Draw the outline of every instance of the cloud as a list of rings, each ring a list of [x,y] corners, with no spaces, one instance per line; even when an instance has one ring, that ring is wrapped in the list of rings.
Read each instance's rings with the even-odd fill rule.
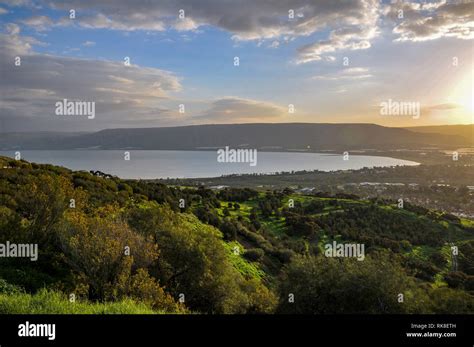
[[[379,14],[378,3],[371,1],[361,2],[357,17],[343,17],[337,23],[338,27],[332,30],[329,35],[328,39],[309,44],[299,48],[296,63],[305,63],[322,60],[333,61],[335,58],[331,54],[340,51],[349,50],[359,50],[371,48],[371,40],[378,35],[377,24]]]
[[[363,68],[360,67],[356,68],[347,68],[337,72],[314,76],[312,79],[321,80],[335,81],[340,80],[354,80],[365,79],[373,76],[369,73],[369,68]]]
[[[9,6],[27,6],[29,7],[33,5],[33,2],[30,0],[2,0],[2,3],[5,4]]]
[[[26,25],[34,28],[38,31],[44,31],[49,29],[54,24],[52,20],[48,17],[46,16],[34,16],[32,17],[31,17],[21,21],[22,23]]]
[[[166,107],[177,103],[172,98],[172,94],[182,90],[181,79],[169,71],[133,65],[127,67],[121,62],[85,59],[39,54],[34,51],[33,46],[42,43],[32,38],[20,35],[20,29],[16,24],[7,25],[7,33],[0,34],[0,65],[3,80],[0,89],[2,100],[0,107],[0,125],[4,131],[59,130],[63,131],[94,130],[117,127],[152,126],[174,123],[181,117],[175,108]],[[211,102],[207,110],[190,119],[209,122],[250,122],[266,120],[270,121],[280,119],[288,113],[288,109],[269,102],[233,97],[226,97]],[[90,101],[96,103],[96,117],[93,121],[85,118],[70,119],[58,118],[54,112],[56,102],[65,99],[76,101]],[[14,66],[14,59],[17,55],[21,56],[21,66]]]
[[[16,35],[20,33],[20,28],[17,24],[13,23],[7,23],[5,27],[5,31],[9,34],[12,35]]]
[[[446,115],[453,114],[449,112],[456,112],[456,110],[460,110],[464,107],[463,106],[455,103],[445,103],[441,104],[427,105],[421,108],[421,113],[425,116],[429,116],[433,114],[441,114]]]
[[[51,5],[58,9],[71,9],[92,11],[96,11],[96,15],[82,15],[78,17],[80,24],[86,23],[90,26],[102,28],[107,25],[111,28],[122,28],[126,31],[125,25],[129,25],[128,30],[161,30],[163,22],[168,26],[184,29],[193,30],[202,25],[211,25],[228,31],[234,34],[236,39],[245,40],[280,37],[285,34],[294,35],[308,35],[325,26],[330,22],[335,22],[342,19],[345,15],[354,20],[361,15],[367,4],[377,4],[375,0],[355,0],[351,1],[337,0],[330,1],[324,0],[298,0],[294,1],[282,0],[269,2],[237,0],[230,2],[223,2],[219,0],[202,0],[197,7],[194,0],[165,0],[158,2],[153,2],[145,0],[138,0],[131,3],[126,0],[117,1],[99,0],[65,0]],[[288,13],[291,9],[301,15],[290,21]],[[185,19],[178,19],[179,10],[184,10]],[[160,23],[158,27],[154,25]]]
[[[45,31],[49,30],[54,27],[64,27],[73,25],[73,19],[71,19],[67,16],[54,20],[49,17],[42,15],[37,15],[22,20],[19,22],[34,29],[39,32]]]
[[[0,15],[8,13],[9,12],[5,9],[0,7]]]
[[[88,47],[95,46],[96,44],[96,42],[90,41],[86,41],[82,43],[82,46]]]
[[[307,62],[321,59],[321,55],[339,50],[350,50],[370,48],[370,40],[376,36],[378,22],[382,13],[387,19],[396,25],[393,30],[400,41],[415,41],[428,40],[448,36],[467,39],[473,37],[474,5],[473,1],[448,1],[442,0],[423,3],[397,0],[388,5],[381,5],[378,0],[295,0],[257,1],[235,0],[231,2],[224,2],[220,0],[202,0],[197,7],[194,0],[164,0],[157,2],[145,0],[137,0],[132,3],[127,0],[65,0],[60,2],[38,1],[38,3],[61,10],[75,9],[77,13],[76,24],[88,28],[130,31],[138,30],[161,31],[171,28],[178,30],[195,30],[201,26],[210,25],[231,32],[234,40],[245,40],[278,39],[286,35],[295,37],[306,36],[319,32],[330,30],[330,38],[306,46],[299,50],[298,62]],[[46,18],[33,17],[31,25],[43,28],[45,24],[53,25]],[[32,1],[20,0],[5,2],[11,5],[31,5]],[[185,19],[178,19],[179,10],[184,10]],[[289,18],[289,11],[294,11],[294,18]],[[401,9],[404,17],[399,19]]]
[[[370,45],[370,41],[376,34],[377,21],[379,13],[379,2],[375,0],[291,0],[259,1],[237,0],[224,2],[220,0],[202,0],[197,7],[194,0],[164,0],[157,2],[145,0],[137,0],[133,2],[126,0],[111,1],[107,0],[65,0],[60,2],[45,2],[45,4],[62,11],[72,9],[76,10],[75,24],[86,28],[97,29],[109,29],[127,31],[141,30],[152,31],[163,31],[170,28],[181,31],[197,30],[202,26],[213,26],[229,32],[235,41],[266,40],[272,42],[267,46],[276,48],[279,40],[290,41],[295,38],[330,31],[330,36],[327,40],[319,41],[304,47],[298,51],[297,61],[301,63],[320,60],[322,55],[340,50],[367,49]],[[180,9],[184,11],[184,18],[178,18]],[[289,16],[290,10],[295,12],[294,19]],[[332,60],[332,56],[326,59]]]
[[[34,130],[47,130],[53,128],[60,128],[69,130],[107,128],[148,120],[158,121],[173,114],[164,107],[163,103],[170,99],[171,94],[182,89],[180,79],[170,71],[134,65],[126,66],[121,62],[82,59],[56,56],[35,53],[32,46],[37,43],[34,39],[20,35],[18,27],[7,25],[8,34],[0,34],[0,67],[2,72],[0,118],[4,127],[25,130],[38,125],[44,128]],[[54,114],[54,104],[63,99],[96,102],[96,120],[83,119],[66,123]],[[14,66],[14,56],[21,56],[21,66]]]
[[[334,54],[341,51],[363,50],[371,47],[373,39],[378,36],[381,22],[387,21],[399,41],[422,41],[445,37],[469,39],[474,37],[474,3],[466,1],[448,2],[443,0],[424,3],[397,0],[387,5],[377,0],[286,0],[264,1],[235,0],[227,2],[220,0],[202,0],[197,7],[194,0],[164,0],[157,2],[138,0],[131,2],[127,0],[66,0],[59,2],[38,1],[45,5],[63,11],[75,8],[77,16],[75,20],[54,24],[43,16],[31,18],[24,22],[42,31],[49,25],[64,25],[73,23],[89,29],[108,29],[126,31],[144,30],[149,31],[164,31],[171,28],[180,31],[196,31],[202,26],[212,26],[229,32],[235,41],[267,40],[271,42],[267,47],[276,48],[280,39],[287,40],[319,34],[327,37],[300,47],[297,51],[295,62],[300,64],[323,60],[335,61]],[[179,18],[180,11],[184,11],[184,18]],[[399,18],[400,10],[403,11],[403,18]],[[294,17],[290,18],[289,11],[293,11]]]
[[[194,118],[208,122],[232,123],[245,122],[256,122],[277,120],[289,113],[287,109],[272,103],[235,97],[224,97],[213,102],[209,109]]]
[[[45,44],[32,37],[24,36],[19,36],[20,28],[17,24],[13,23],[7,23],[4,27],[4,33],[0,33],[0,57],[4,58],[2,62],[4,64],[8,64],[13,62],[13,58],[18,56],[25,55],[31,53],[32,49],[32,45],[45,45]]]
[[[179,31],[194,31],[199,28],[199,24],[198,24],[193,20],[189,18],[185,18],[183,19],[177,19],[173,25],[173,28]]]
[[[426,107],[426,109],[433,110],[449,110],[462,108],[462,106],[458,104],[452,103],[446,103],[442,104],[439,104]]]
[[[165,30],[165,26],[163,22],[146,13],[132,13],[129,15],[112,15],[108,16],[101,13],[91,16],[81,17],[77,19],[80,26],[92,29],[108,29],[126,31],[146,30],[153,31],[161,31]],[[70,5],[74,7],[74,4]]]
[[[267,47],[272,48],[278,48],[280,46],[280,42],[276,40],[275,40]]]
[[[454,37],[460,39],[474,39],[474,2],[470,1],[451,2],[441,1],[423,4],[417,3],[409,3],[398,1],[385,8],[385,14],[387,18],[397,25],[393,29],[393,33],[397,35],[396,41],[424,41],[438,39],[444,37]]]

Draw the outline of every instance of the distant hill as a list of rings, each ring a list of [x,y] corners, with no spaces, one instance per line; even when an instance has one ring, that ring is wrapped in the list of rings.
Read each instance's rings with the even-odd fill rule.
[[[0,133],[0,149],[6,150],[15,149],[63,149],[66,143],[68,138],[80,136],[87,133],[40,132],[19,132],[17,133]]]
[[[470,143],[474,142],[474,124],[470,124],[466,125],[447,125],[429,126],[425,126],[413,127],[403,128],[408,130],[423,133],[434,133],[446,135],[450,135],[461,136],[472,142]]]
[[[433,133],[422,128],[397,128],[385,127],[373,124],[328,124],[306,123],[278,123],[276,124],[245,124],[184,126],[178,127],[111,129],[86,134],[42,133],[13,133],[3,134],[0,139],[0,148],[5,149],[82,149],[86,148],[103,149],[196,150],[214,149],[226,146],[256,148],[260,150],[301,150],[305,149],[318,150],[390,149],[396,148],[415,149],[427,147],[453,148],[472,145],[472,140],[455,132],[448,133]]]

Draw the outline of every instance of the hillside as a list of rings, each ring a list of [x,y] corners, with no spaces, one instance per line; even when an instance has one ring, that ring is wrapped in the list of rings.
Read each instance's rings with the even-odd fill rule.
[[[378,199],[364,200],[355,195],[316,193],[304,196],[288,189],[263,192],[233,188],[215,191],[201,187],[194,188],[165,185],[157,182],[129,181],[47,165],[41,165],[0,157],[0,243],[35,243],[39,249],[38,261],[14,258],[0,258],[0,313],[23,313],[27,303],[47,298],[34,312],[68,312],[75,309],[64,300],[66,294],[74,293],[82,305],[76,312],[114,311],[115,305],[120,312],[220,313],[474,313],[474,221],[405,203],[401,209],[397,201]],[[358,254],[327,254],[327,247],[335,243],[345,246],[358,245]],[[402,305],[398,299],[401,292],[405,297]],[[453,245],[459,249],[455,256],[451,251]]]
[[[215,149],[227,146],[256,148],[260,150],[349,150],[373,148],[380,149],[391,149],[408,148],[419,149],[425,147],[446,148],[456,148],[460,146],[472,146],[472,142],[458,134],[422,133],[400,128],[385,127],[373,124],[327,124],[305,123],[279,123],[277,124],[252,124],[206,125],[154,128],[109,129],[87,134],[66,134],[62,133],[52,134],[17,134],[13,133],[3,134],[0,143],[0,149],[71,149],[84,148],[107,149],[190,150]]]
[[[445,135],[450,135],[461,136],[474,142],[474,124],[468,124],[466,125],[447,125],[429,126],[425,126],[411,127],[403,128],[411,131],[421,133],[435,133]]]

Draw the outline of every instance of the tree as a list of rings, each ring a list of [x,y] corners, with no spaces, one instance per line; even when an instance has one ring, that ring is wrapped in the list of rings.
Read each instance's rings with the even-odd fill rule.
[[[261,248],[254,248],[250,249],[247,249],[244,254],[244,257],[249,260],[253,262],[255,262],[260,261],[263,257],[265,253],[264,252]]]
[[[444,277],[444,279],[448,284],[451,288],[462,288],[468,276],[464,273],[459,271],[448,272]]]
[[[139,269],[136,274],[131,277],[126,295],[146,304],[156,310],[160,310],[168,313],[175,312],[186,312],[185,306],[176,302],[169,294],[167,294],[155,279],[149,275],[145,269]]]
[[[243,290],[247,293],[248,299],[246,310],[246,313],[274,313],[277,306],[278,300],[277,296],[263,284],[260,280],[254,279],[250,279],[243,284]]]
[[[364,261],[346,258],[342,259],[310,256],[294,256],[291,263],[285,266],[283,272],[283,278],[280,289],[280,302],[278,311],[282,313],[317,314],[358,313],[397,313],[419,311],[425,301],[423,293],[417,291],[412,280],[406,276],[400,265],[390,260],[390,256],[380,254],[376,257],[366,256]],[[399,294],[405,294],[404,304],[398,302]],[[410,297],[413,292],[417,292],[417,298]],[[289,300],[291,294],[294,298],[294,303]]]
[[[168,228],[164,229],[155,226],[156,233],[155,238],[157,243],[160,247],[160,256],[156,267],[150,270],[151,274],[159,279],[161,284],[165,286],[176,299],[183,295],[187,307],[195,311],[211,313],[222,313],[245,312],[247,296],[242,290],[243,279],[236,269],[231,265],[219,231],[211,226],[200,223],[194,216],[185,214],[173,215],[174,220]],[[156,208],[155,213],[166,213],[167,208]]]
[[[224,222],[220,225],[220,229],[224,235],[224,239],[227,240],[231,241],[236,239],[237,233],[237,228],[234,224],[232,220],[228,218],[225,218]]]
[[[54,228],[61,219],[64,213],[69,207],[70,199],[75,199],[79,208],[82,197],[78,191],[74,191],[70,182],[66,177],[41,174],[33,179],[30,177],[28,182],[21,187],[15,198],[18,203],[18,213],[30,222],[24,236],[28,242],[38,243],[41,246],[49,246],[54,236]]]
[[[460,290],[455,290],[450,288],[444,287],[439,288],[435,288],[429,292],[430,304],[432,312],[439,314],[463,314],[472,313],[474,310],[474,300],[473,296],[465,292]]]
[[[77,280],[87,286],[89,298],[95,300],[109,300],[122,296],[129,280],[131,275],[141,268],[146,268],[156,261],[158,256],[158,248],[151,238],[140,235],[132,231],[127,224],[116,217],[118,212],[115,207],[107,206],[99,211],[97,216],[88,216],[80,212],[69,213],[64,223],[60,236],[62,249],[65,255],[67,264],[71,267],[76,274]]]
[[[469,275],[474,275],[474,241],[471,240],[460,245],[459,248],[459,258],[458,256],[459,269],[465,273]]]

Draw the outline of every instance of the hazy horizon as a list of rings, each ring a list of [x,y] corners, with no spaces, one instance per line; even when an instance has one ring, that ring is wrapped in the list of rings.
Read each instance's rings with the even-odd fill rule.
[[[184,127],[189,126],[212,126],[229,125],[272,124],[314,124],[341,125],[374,125],[384,127],[392,127],[390,126],[373,123],[350,123],[306,122],[267,122],[263,123],[211,123],[199,124],[177,125],[151,126],[153,127],[125,127],[108,128],[86,131],[75,131],[74,129],[70,129],[51,131],[46,130],[30,131],[0,131],[0,134],[15,133],[72,133],[77,134],[84,133],[92,133],[105,130],[128,129],[141,129],[164,128]],[[405,129],[421,127],[445,127],[468,126],[474,126],[474,123],[467,123],[465,124],[436,124],[424,125],[402,126],[393,126],[393,128],[398,128]]]

